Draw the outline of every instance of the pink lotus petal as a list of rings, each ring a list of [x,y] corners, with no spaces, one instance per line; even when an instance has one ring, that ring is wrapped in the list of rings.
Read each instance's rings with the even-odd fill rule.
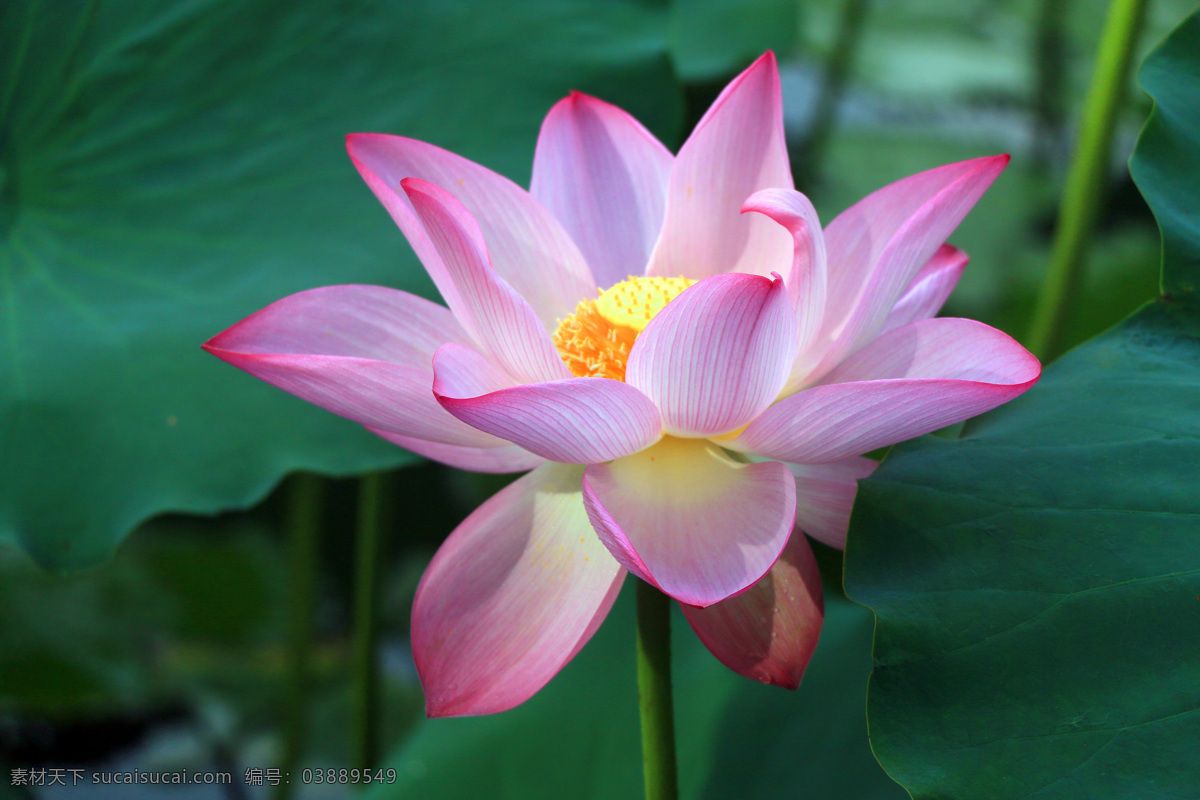
[[[817,377],[876,336],[890,312],[920,270],[1010,161],[1005,155],[954,163],[905,178],[873,193],[838,216],[825,231],[830,280],[825,332],[834,343],[813,376]]]
[[[787,377],[795,352],[795,317],[782,279],[771,280],[755,275],[734,273],[711,277],[687,289],[655,316],[635,341],[628,360],[625,380],[651,399],[661,412],[665,433],[687,437],[716,435],[732,431],[753,419],[774,400]]]
[[[343,356],[374,359],[430,370],[433,352],[447,342],[467,343],[469,337],[447,308],[409,293],[385,287],[366,285],[336,285],[302,291],[275,302],[212,338],[205,346],[245,354],[268,354],[277,353]]]
[[[796,480],[796,525],[801,531],[825,544],[838,549],[844,549],[850,516],[858,485],[857,480],[870,476],[878,463],[868,458],[855,456],[841,461],[814,465],[788,464],[789,468]]]
[[[783,226],[793,236],[794,254],[792,269],[785,277],[797,317],[797,357],[792,366],[788,382],[782,390],[784,394],[791,394],[815,367],[815,359],[808,355],[819,356],[822,350],[817,344],[824,320],[827,291],[827,269],[825,244],[817,213],[808,198],[796,190],[778,189],[767,189],[752,195],[743,206],[743,211],[761,213]]]
[[[501,375],[488,371],[487,361],[469,348],[451,344],[438,350],[434,359],[434,393],[443,407],[460,420],[550,460],[578,464],[598,463],[631,454],[654,443],[661,435],[661,420],[655,405],[632,386],[619,381],[596,378],[576,378],[518,386],[505,386]]]
[[[530,305],[496,274],[491,266],[482,234],[474,218],[452,194],[428,182],[408,177],[401,184],[441,261],[454,291],[446,300],[456,316],[476,341],[519,382],[526,383],[567,378],[571,375]]]
[[[942,246],[918,273],[912,284],[897,302],[881,328],[880,334],[919,320],[935,316],[951,294],[969,261],[967,254],[957,248],[947,244]]]
[[[744,463],[733,460],[716,445],[704,440],[667,438],[654,447],[607,464],[589,465],[583,477],[584,502],[589,516],[602,541],[624,567],[681,602],[704,607],[741,592],[757,582],[777,559],[792,531],[795,506],[795,481],[786,467],[778,462]]]
[[[355,422],[412,437],[466,447],[502,446],[507,443],[467,426],[440,408],[432,394],[432,352],[445,341],[465,341],[466,335],[447,309],[407,293],[381,287],[349,285],[313,289],[284,298],[219,334],[203,346],[208,352],[281,389]]]
[[[826,291],[826,254],[823,235],[818,216],[810,200],[800,192],[790,189],[764,189],[750,196],[742,206],[741,213],[754,212],[761,213],[784,227],[792,237],[794,249],[792,269],[784,275],[793,304],[797,306],[799,340],[806,343],[819,328],[823,316]]]
[[[474,512],[447,539],[424,574],[417,591],[412,614],[413,653],[426,698],[426,713],[432,717],[496,713],[516,706],[537,692],[582,648],[605,617],[619,591],[625,573],[602,546],[591,529],[580,498],[580,468],[547,463],[498,493]]]
[[[1040,363],[1012,338],[981,323],[965,319],[937,318],[918,321],[885,334],[851,357],[826,377],[826,384],[797,393],[775,404],[747,427],[738,438],[724,443],[729,448],[789,462],[812,464],[834,461],[921,435],[987,411],[1018,396],[1032,386],[1040,375]]]
[[[733,271],[765,275],[787,272],[792,261],[792,240],[779,226],[757,215],[740,215],[744,200],[759,190],[769,188],[793,189],[784,133],[778,70],[774,54],[768,52],[741,74],[721,93],[682,147],[674,163],[669,184],[664,225],[645,274],[655,276],[680,276],[696,279]]]
[[[600,288],[606,288],[632,275],[642,275],[661,228],[673,155],[648,131],[623,109],[574,91],[551,109],[543,124],[536,148],[530,193],[555,215],[579,246]]]
[[[497,273],[530,303],[545,327],[552,331],[558,319],[570,314],[582,297],[593,296],[597,285],[575,243],[549,211],[515,183],[467,159],[427,143],[403,137],[378,134],[354,134],[347,137],[347,149],[360,174],[404,233],[448,303],[453,290],[440,258],[425,233],[399,183],[410,176],[441,186],[459,199],[479,224]]]
[[[768,684],[796,690],[816,648],[823,620],[823,600],[819,570],[806,538],[796,531],[770,571],[748,591],[702,609],[681,604],[684,615],[700,639],[719,661],[741,675]]]
[[[393,443],[426,458],[464,470],[489,473],[503,473],[524,472],[545,463],[545,459],[501,440],[498,447],[472,447],[444,444],[396,434],[381,430],[368,428],[372,432]]]

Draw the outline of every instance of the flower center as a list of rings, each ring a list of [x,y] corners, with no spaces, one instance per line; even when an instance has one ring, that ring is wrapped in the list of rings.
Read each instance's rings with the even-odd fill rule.
[[[632,346],[638,335],[661,309],[696,281],[680,277],[631,277],[601,292],[595,300],[582,300],[571,315],[560,321],[553,335],[554,345],[573,374],[578,377],[600,377],[624,381],[627,360]]]

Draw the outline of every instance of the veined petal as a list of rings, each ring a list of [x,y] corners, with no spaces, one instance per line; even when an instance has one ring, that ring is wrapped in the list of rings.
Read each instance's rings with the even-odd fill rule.
[[[881,328],[880,334],[918,320],[935,316],[949,297],[961,276],[969,260],[967,254],[956,247],[946,244],[941,247],[921,269],[910,286],[897,302]]]
[[[208,341],[204,350],[273,385],[339,415],[368,426],[411,437],[466,447],[502,446],[507,443],[460,422],[438,405],[432,394],[432,353],[441,343],[466,341],[466,334],[446,308],[406,293],[382,287],[352,285],[326,287],[302,292],[275,302]]]
[[[429,459],[461,469],[475,472],[498,473],[524,472],[545,463],[545,459],[497,438],[499,446],[487,447],[471,447],[433,442],[376,429],[368,428],[372,432],[393,443]]]
[[[448,309],[423,298],[398,290],[380,286],[351,284],[321,287],[300,292],[278,300],[212,338],[204,347],[249,354],[314,354],[374,359],[429,370],[435,349],[448,342],[466,343],[470,338]]]
[[[743,212],[753,211],[763,214],[783,226],[793,238],[794,254],[791,272],[785,275],[790,297],[796,310],[796,354],[787,383],[782,391],[788,395],[811,372],[822,350],[817,341],[823,325],[827,295],[827,269],[825,243],[817,214],[811,202],[799,191],[784,189],[767,189],[752,195],[743,206]]]
[[[921,269],[1004,168],[1010,157],[1003,155],[955,163],[907,177],[873,193],[838,216],[825,231],[830,273],[829,295],[824,338],[833,343],[814,374],[816,378],[876,336],[893,307]]]
[[[440,259],[455,293],[446,300],[457,317],[481,346],[521,384],[570,377],[571,373],[557,353],[546,330],[529,304],[492,270],[483,236],[475,219],[451,193],[426,181],[409,177],[400,182]]]
[[[789,296],[797,307],[799,340],[803,342],[812,337],[819,328],[823,317],[826,292],[826,253],[823,235],[816,210],[809,199],[800,192],[790,189],[766,189],[755,193],[746,200],[741,209],[742,213],[753,212],[761,213],[784,227],[792,237],[794,249],[791,271],[783,273],[788,284]]]
[[[530,303],[545,327],[552,331],[558,319],[570,314],[581,298],[594,295],[597,285],[575,243],[551,213],[521,187],[481,165],[430,144],[403,137],[380,134],[354,134],[347,137],[347,151],[361,175],[404,233],[448,303],[453,290],[440,257],[419,223],[399,183],[410,176],[434,183],[457,197],[478,222],[490,250],[493,265],[499,275]]]
[[[765,275],[787,271],[792,261],[792,242],[785,230],[761,216],[739,214],[743,204],[750,195],[765,188],[794,188],[785,143],[778,70],[774,54],[769,51],[729,84],[705,114],[679,152],[671,171],[663,228],[645,274],[653,276],[680,276],[697,279],[732,271]]]
[[[823,619],[823,599],[818,566],[805,536],[795,531],[780,557],[765,576],[747,591],[705,608],[681,604],[684,615],[700,639],[719,661],[741,675],[767,684],[796,689],[817,645]]]
[[[838,549],[844,549],[850,516],[857,490],[857,480],[870,476],[878,463],[868,458],[855,456],[841,461],[812,465],[787,464],[796,481],[796,525],[801,531],[825,544]]]
[[[795,482],[787,468],[778,462],[746,463],[736,462],[710,441],[668,437],[649,449],[607,464],[593,464],[586,469],[583,480],[584,502],[593,526],[614,557],[627,569],[683,603],[705,607],[736,594],[755,584],[778,558],[794,525]]]
[[[546,463],[498,493],[472,513],[445,541],[426,571],[417,590],[412,617],[413,654],[426,698],[426,713],[432,717],[496,713],[516,706],[537,692],[581,649],[604,619],[618,593],[625,574],[592,532],[580,496],[581,468]]]
[[[632,275],[642,275],[661,228],[673,155],[648,131],[623,109],[574,91],[551,109],[541,128],[534,159],[530,192],[560,221],[582,251],[600,288],[606,288]]]
[[[663,308],[638,337],[630,351],[625,380],[650,398],[661,411],[664,431],[674,436],[699,437],[728,433],[753,419],[774,400],[786,380],[795,352],[795,317],[782,279],[771,280],[755,275],[737,273],[714,276],[689,288]]]
[[[577,378],[513,386],[478,354],[457,344],[439,349],[434,358],[434,394],[445,409],[463,422],[553,461],[578,464],[599,463],[633,453],[654,443],[661,435],[661,418],[652,401],[631,386],[620,381],[598,378]]]
[[[815,464],[835,461],[921,435],[987,411],[1016,397],[1032,386],[1040,375],[1040,363],[1011,337],[981,323],[966,319],[937,318],[918,321],[889,332],[857,352],[826,377],[827,383],[782,399],[756,419],[735,439],[722,443],[729,448],[794,463]]]

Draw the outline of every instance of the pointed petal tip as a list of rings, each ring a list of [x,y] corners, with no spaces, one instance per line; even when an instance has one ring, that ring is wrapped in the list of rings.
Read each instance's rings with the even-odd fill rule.
[[[373,141],[389,135],[384,134],[365,132],[353,132],[345,134],[345,139],[347,150],[351,158],[357,162],[359,161],[356,152],[360,147]]]
[[[449,197],[449,193],[439,187],[435,184],[417,177],[405,177],[400,182],[400,186],[411,199],[413,194],[430,195],[435,195],[440,193]]]
[[[615,110],[622,114],[626,113],[620,107],[600,98],[572,88],[566,96],[557,101],[547,114],[548,117],[560,110],[569,112],[575,110],[579,106]]]
[[[1006,153],[990,156],[985,156],[972,160],[985,170],[994,170],[997,175],[1004,170],[1011,161],[1011,155]]]
[[[459,697],[435,697],[427,694],[425,700],[425,716],[429,719],[437,719],[489,715],[511,710],[524,701],[499,703],[489,702],[484,697],[477,700]]]
[[[772,49],[768,49],[751,64],[751,68],[761,65],[766,65],[773,66],[777,68],[778,62],[776,55]]]
[[[753,62],[736,78],[731,82],[730,87],[747,77],[765,71],[768,78],[776,87],[780,83],[777,57],[773,50],[767,50]]]

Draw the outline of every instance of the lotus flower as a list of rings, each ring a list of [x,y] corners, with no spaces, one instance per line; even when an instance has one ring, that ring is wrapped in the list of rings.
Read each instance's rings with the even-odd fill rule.
[[[875,466],[860,454],[969,418],[1025,392],[1041,374],[1039,362],[1010,337],[976,321],[934,317],[963,271],[967,256],[943,242],[1008,162],[1002,155],[935,168],[882,188],[838,216],[823,232],[809,199],[794,189],[785,145],[777,65],[769,52],[726,87],[675,157],[622,109],[575,92],[550,109],[537,142],[530,192],[483,167],[428,143],[376,133],[348,136],[350,158],[424,263],[446,306],[384,287],[353,285],[318,288],[282,299],[210,340],[208,351],[261,379],[355,422],[415,453],[467,470],[527,473],[472,512],[439,549],[418,587],[411,628],[416,662],[432,716],[491,713],[511,708],[533,695],[583,647],[609,611],[628,571],[674,598],[705,645],[727,666],[758,681],[795,687],[816,645],[823,613],[818,571],[804,534],[842,548],[857,482]]]

